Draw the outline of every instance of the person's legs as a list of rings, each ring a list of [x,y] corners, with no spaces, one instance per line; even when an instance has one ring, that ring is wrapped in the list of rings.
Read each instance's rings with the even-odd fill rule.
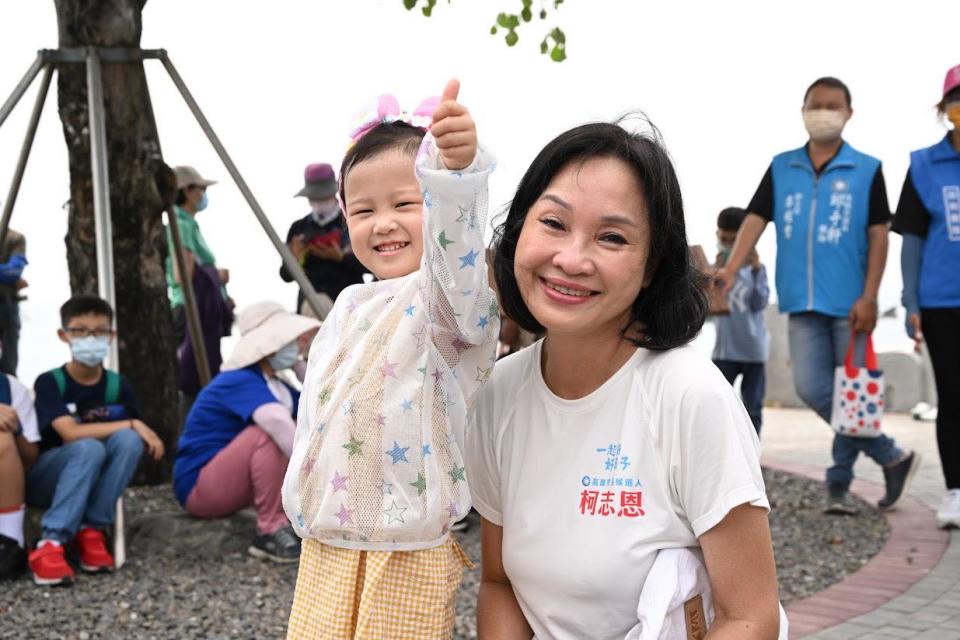
[[[257,512],[257,529],[260,534],[271,534],[288,525],[282,505],[281,490],[287,459],[267,434],[257,426],[250,426],[241,433],[202,468],[197,481],[186,502],[186,510],[195,517],[206,518],[224,517],[252,504]]]
[[[0,580],[20,574],[26,566],[26,557],[23,532],[24,510],[24,469],[14,437],[11,433],[3,432],[0,436]]]
[[[0,372],[15,376],[18,363],[18,346],[21,324],[19,312],[19,304],[15,302],[2,302],[0,306],[0,339],[2,339],[3,349],[0,358]]]
[[[42,538],[64,543],[68,542],[78,530],[92,489],[99,475],[106,456],[106,449],[99,440],[85,438],[49,450],[41,454],[27,475],[26,494],[28,504],[47,509],[41,521]]]
[[[724,376],[727,381],[732,385],[733,385],[737,377],[741,371],[741,363],[727,360],[713,360],[714,363]]]
[[[755,363],[741,363],[743,375],[741,382],[741,393],[744,404],[759,437],[762,425],[762,410],[766,387],[765,365],[762,361]]]
[[[106,455],[99,477],[94,484],[83,517],[83,523],[101,529],[108,527],[114,523],[116,501],[123,493],[132,479],[143,452],[144,446],[143,441],[137,433],[131,429],[123,429],[112,434],[103,441]]]
[[[803,313],[789,315],[788,328],[789,348],[795,389],[801,400],[823,420],[829,424],[831,415],[834,371],[835,363],[833,336],[833,318],[817,313]]]
[[[960,309],[923,309],[921,314],[923,334],[927,343],[933,367],[938,399],[936,427],[939,452],[947,490],[960,489]]]

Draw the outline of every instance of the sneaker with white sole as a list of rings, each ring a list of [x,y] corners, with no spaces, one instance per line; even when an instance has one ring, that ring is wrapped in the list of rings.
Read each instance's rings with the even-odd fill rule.
[[[950,489],[943,499],[936,515],[936,519],[938,527],[943,528],[960,528],[960,489]]]
[[[258,535],[248,549],[248,553],[254,557],[278,563],[294,563],[299,561],[301,546],[301,540],[290,526],[286,526],[273,533]]]

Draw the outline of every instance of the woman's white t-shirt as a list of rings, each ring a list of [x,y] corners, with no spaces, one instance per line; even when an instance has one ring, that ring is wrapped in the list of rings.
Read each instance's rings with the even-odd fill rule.
[[[540,342],[497,363],[491,381],[480,394],[468,435],[466,467],[474,505],[484,518],[503,528],[502,560],[522,611],[538,639],[561,638],[622,639],[635,623],[640,592],[658,549],[698,546],[697,538],[720,522],[732,508],[745,503],[769,509],[759,463],[759,442],[744,407],[711,361],[688,345],[660,353],[639,348],[627,363],[598,389],[582,399],[564,400],[551,393],[542,378]]]

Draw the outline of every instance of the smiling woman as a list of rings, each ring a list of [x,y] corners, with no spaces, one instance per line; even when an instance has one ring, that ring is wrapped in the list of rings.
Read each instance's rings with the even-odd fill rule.
[[[547,145],[526,172],[496,240],[495,274],[505,312],[527,330],[545,333],[543,341],[498,362],[489,385],[481,390],[465,453],[473,504],[482,516],[483,573],[478,604],[479,637],[518,638],[590,637],[603,640],[673,638],[690,602],[702,601],[699,624],[710,623],[711,638],[786,638],[786,624],[778,624],[777,584],[766,512],[769,508],[759,467],[759,443],[747,413],[715,366],[688,344],[699,331],[707,313],[702,278],[690,263],[681,195],[675,171],[658,136],[633,134],[614,124],[588,124],[566,132]]]

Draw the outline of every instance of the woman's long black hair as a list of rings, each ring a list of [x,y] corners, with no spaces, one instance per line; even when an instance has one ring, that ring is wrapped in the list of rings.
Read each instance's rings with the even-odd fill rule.
[[[494,243],[494,273],[504,312],[526,330],[535,333],[542,333],[546,330],[533,316],[520,295],[514,272],[515,250],[527,213],[559,171],[571,162],[582,162],[595,157],[615,158],[623,161],[633,170],[643,188],[649,216],[650,245],[646,271],[653,274],[648,285],[642,289],[633,304],[629,321],[622,331],[623,336],[638,346],[654,350],[665,350],[686,344],[698,334],[707,316],[708,304],[705,290],[709,279],[693,266],[687,242],[681,192],[673,165],[656,129],[648,133],[631,133],[616,123],[591,123],[574,128],[560,135],[543,148],[522,178],[504,221],[496,229]]]

